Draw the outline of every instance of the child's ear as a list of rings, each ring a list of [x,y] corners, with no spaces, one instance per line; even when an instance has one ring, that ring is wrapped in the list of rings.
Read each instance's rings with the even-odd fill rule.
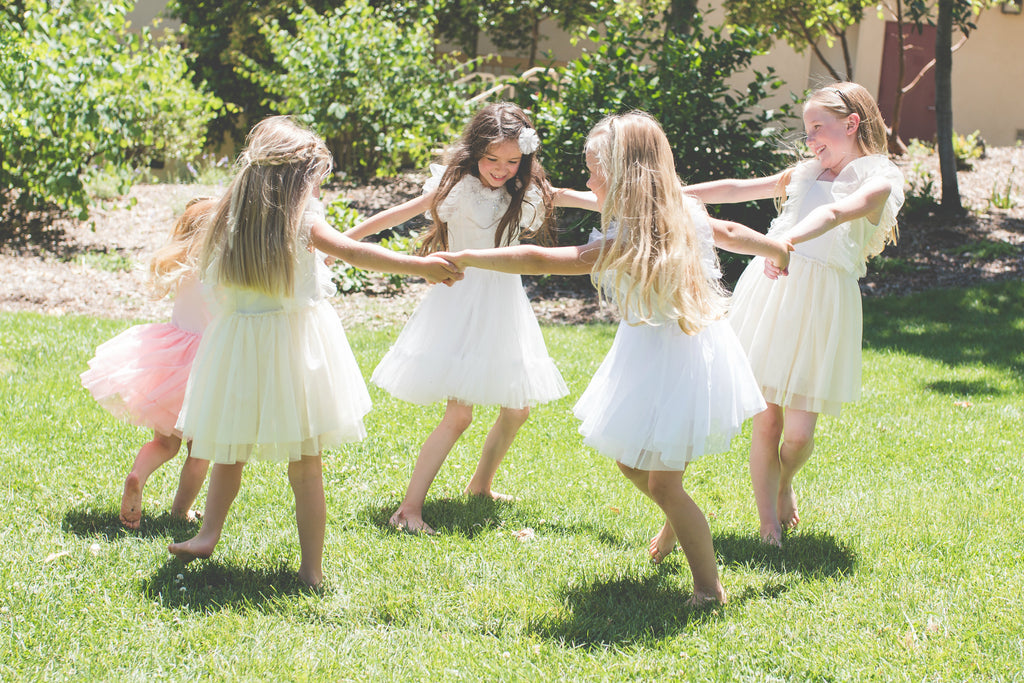
[[[846,126],[847,132],[854,133],[858,130],[861,119],[858,113],[851,113],[847,118],[847,128]]]

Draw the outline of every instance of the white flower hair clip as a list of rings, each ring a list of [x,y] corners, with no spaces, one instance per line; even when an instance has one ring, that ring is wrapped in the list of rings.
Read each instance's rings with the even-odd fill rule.
[[[540,145],[540,140],[536,131],[532,128],[524,128],[520,133],[518,140],[518,144],[520,151],[524,154],[531,154],[537,151]]]

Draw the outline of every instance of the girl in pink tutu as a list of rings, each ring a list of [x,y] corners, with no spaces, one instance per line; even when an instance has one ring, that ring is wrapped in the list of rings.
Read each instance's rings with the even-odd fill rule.
[[[782,275],[788,264],[787,246],[741,225],[709,218],[700,202],[684,196],[666,136],[657,121],[641,111],[606,118],[592,129],[585,146],[590,188],[601,211],[602,232],[585,246],[553,248],[517,246],[486,250],[473,249],[442,255],[460,267],[479,267],[514,273],[590,274],[601,295],[615,301],[622,317],[612,347],[574,408],[584,443],[617,462],[622,474],[666,514],[663,527],[647,548],[654,563],[662,561],[678,543],[682,546],[693,577],[692,607],[727,600],[719,578],[709,525],[700,508],[681,485],[687,464],[705,454],[725,451],[745,420],[766,408],[736,335],[724,318],[729,300],[721,286],[715,244],[740,253],[758,254],[773,260]]]
[[[126,528],[138,529],[141,521],[142,493],[149,475],[179,452],[182,434],[174,427],[182,405],[188,377],[201,335],[211,316],[201,295],[195,262],[205,223],[216,203],[210,198],[198,198],[191,201],[173,228],[169,241],[155,255],[150,265],[151,284],[157,299],[173,293],[175,302],[170,322],[139,325],[128,329],[98,347],[88,370],[81,374],[81,381],[99,403],[114,415],[136,425],[153,429],[153,438],[140,449],[124,482],[119,519]],[[195,518],[191,509],[205,478],[209,462],[195,459],[189,455],[182,467],[178,489],[171,508],[172,517],[191,520]]]

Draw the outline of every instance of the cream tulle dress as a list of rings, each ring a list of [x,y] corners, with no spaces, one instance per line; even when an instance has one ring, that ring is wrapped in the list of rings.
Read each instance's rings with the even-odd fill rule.
[[[623,313],[612,347],[573,409],[586,445],[627,466],[642,470],[682,470],[691,461],[705,454],[726,451],[745,420],[766,408],[743,349],[726,319],[713,322],[695,335],[686,335],[667,311],[667,303],[655,312],[654,323],[641,323],[630,310]],[[710,225],[703,207],[695,200],[689,200],[687,206],[697,227],[706,277],[720,278]]]
[[[753,258],[736,284],[730,318],[768,403],[816,413],[839,415],[842,403],[858,400],[861,388],[862,307],[858,279],[866,273],[866,259],[883,251],[885,238],[893,228],[904,199],[904,179],[898,168],[883,155],[868,155],[849,162],[833,181],[817,180],[824,169],[816,159],[797,165],[787,188],[787,199],[779,216],[774,220],[768,234],[780,239],[814,208],[849,196],[870,178],[885,178],[893,187],[877,226],[865,218],[848,222],[797,246],[790,260],[789,275],[773,281],[763,275],[763,258]]]
[[[171,321],[133,326],[97,347],[94,357],[89,362],[89,368],[79,376],[83,385],[101,405],[115,416],[133,424],[150,428],[163,435],[181,437],[176,424],[182,405],[190,370],[200,342],[200,338],[211,317],[197,277],[188,273],[181,280],[176,291]]]
[[[322,254],[300,246],[296,255],[293,296],[274,296],[217,282],[210,276],[206,281],[212,288],[214,316],[204,334],[195,358],[178,427],[193,442],[191,456],[225,464],[255,459],[282,462],[298,460],[303,455],[318,455],[322,449],[343,442],[360,440],[366,435],[362,419],[371,407],[369,395],[339,319],[328,299],[336,292]],[[309,215],[322,215],[322,207],[312,202],[303,228],[308,241]],[[214,263],[207,273],[217,272]]]
[[[566,396],[567,388],[549,353],[519,276],[467,267],[464,278],[450,287],[439,285],[432,286],[373,373],[372,381],[399,399],[420,405],[451,399],[470,405],[495,405],[512,408],[522,408]],[[450,251],[493,248],[496,228],[511,199],[504,188],[486,188],[477,177],[469,175],[458,182],[438,208],[439,218],[448,224]],[[526,195],[522,212],[524,230],[532,229],[543,217],[540,191],[530,187]],[[435,165],[424,189],[427,193],[437,189],[444,168]]]

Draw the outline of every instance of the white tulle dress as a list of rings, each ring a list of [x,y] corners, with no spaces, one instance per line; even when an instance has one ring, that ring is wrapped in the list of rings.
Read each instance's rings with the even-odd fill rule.
[[[422,405],[450,399],[471,405],[495,405],[518,409],[566,396],[567,388],[549,353],[519,276],[467,267],[464,278],[450,287],[439,285],[432,286],[373,373],[371,381],[401,400]],[[438,208],[439,218],[448,224],[450,250],[493,248],[497,224],[511,201],[505,188],[487,189],[478,178],[469,175],[456,184]],[[540,191],[530,187],[522,211],[524,231],[542,218]],[[425,184],[425,193],[436,189],[444,168],[432,165],[432,176]]]
[[[766,407],[743,350],[727,320],[718,320],[694,335],[684,334],[676,320],[661,312],[656,318],[657,324],[640,323],[630,311],[624,311],[612,347],[573,409],[586,445],[627,466],[642,470],[681,470],[701,455],[728,450],[733,437],[740,432],[743,422]],[[692,199],[687,206],[697,225],[706,277],[717,279],[720,275],[713,245],[713,235],[702,205]]]
[[[767,402],[809,412],[839,415],[842,404],[859,399],[861,386],[862,307],[858,279],[866,273],[866,259],[883,251],[885,236],[891,232],[904,199],[904,179],[899,169],[882,154],[861,157],[847,164],[833,181],[817,180],[824,169],[816,159],[797,165],[787,188],[787,199],[779,216],[773,222],[768,235],[783,239],[798,221],[815,208],[850,195],[868,179],[885,178],[893,187],[877,226],[864,217],[844,224],[797,246],[791,257],[789,275],[772,281],[763,275],[763,258],[754,258],[736,284],[730,319],[745,349]]]
[[[203,335],[193,366],[177,428],[193,442],[191,456],[223,463],[245,462],[251,459],[285,462],[298,460],[303,455],[318,455],[324,447],[365,438],[362,419],[371,407],[369,395],[339,319],[328,300],[336,291],[321,253],[299,247],[296,257],[293,296],[279,297],[220,283],[208,276],[206,283],[212,286],[214,316]],[[310,212],[323,215],[319,204],[313,204]],[[215,263],[207,272],[215,273]]]

